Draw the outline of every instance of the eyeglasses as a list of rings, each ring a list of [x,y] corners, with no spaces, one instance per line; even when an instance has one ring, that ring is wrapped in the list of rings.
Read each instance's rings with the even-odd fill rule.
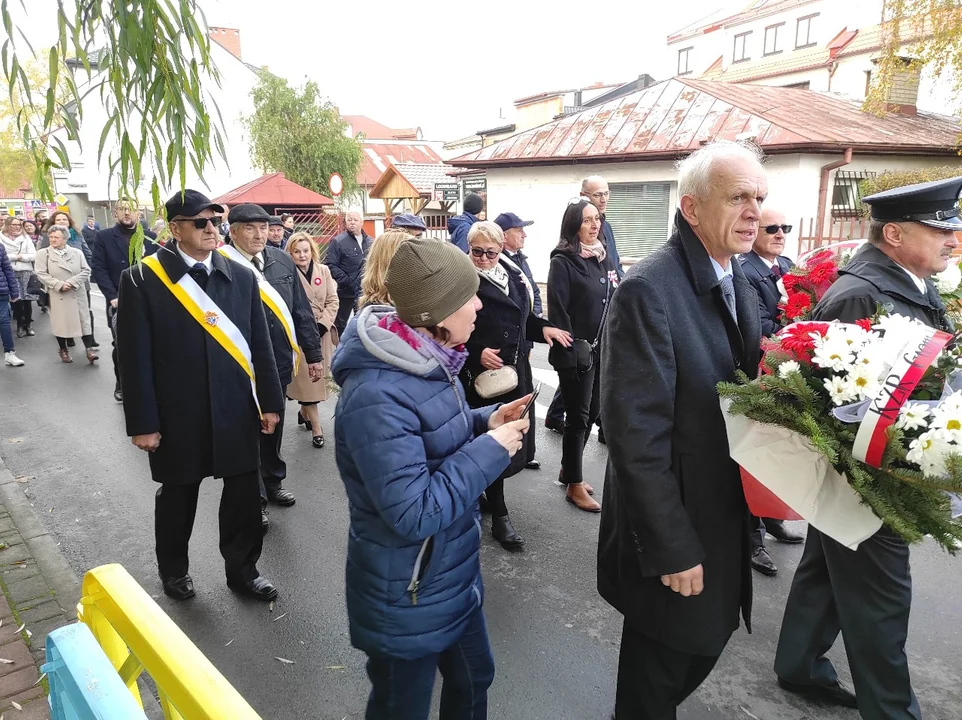
[[[608,198],[610,195],[610,191],[599,191],[597,192],[591,193],[587,196],[596,199]]]
[[[199,230],[203,230],[206,229],[208,223],[212,223],[216,229],[220,225],[223,219],[222,216],[215,216],[207,218],[185,219],[178,219],[177,222],[181,222],[192,223],[195,228]]]
[[[490,250],[484,250],[480,248],[473,247],[470,249],[473,256],[478,258],[485,257],[489,260],[494,260],[498,258],[500,254],[500,251]]]
[[[783,233],[790,233],[794,227],[789,224],[783,224],[781,225],[775,224],[764,227],[765,232],[770,235],[774,235],[781,229]]]

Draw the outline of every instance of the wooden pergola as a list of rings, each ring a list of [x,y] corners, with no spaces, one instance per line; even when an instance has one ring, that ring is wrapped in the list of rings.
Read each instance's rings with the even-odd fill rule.
[[[427,204],[434,199],[434,181],[451,180],[446,174],[450,169],[448,166],[407,163],[398,165],[389,165],[372,189],[369,195],[371,199],[381,199],[384,203],[386,217],[391,217],[405,200],[409,201],[414,214],[420,214]],[[450,214],[455,203],[440,201],[441,207],[446,213]]]

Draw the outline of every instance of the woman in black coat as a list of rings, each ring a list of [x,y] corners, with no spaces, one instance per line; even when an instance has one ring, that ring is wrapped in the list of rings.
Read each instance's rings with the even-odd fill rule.
[[[547,293],[549,318],[558,328],[568,331],[575,339],[571,348],[555,345],[549,353],[549,361],[558,373],[566,414],[563,442],[562,469],[559,479],[566,487],[567,500],[583,511],[600,512],[600,505],[592,499],[593,489],[583,481],[583,452],[591,426],[599,421],[600,409],[599,397],[601,340],[607,305],[618,283],[617,271],[600,239],[601,218],[597,209],[584,198],[570,202],[563,217],[560,243],[551,254]]]
[[[533,292],[524,274],[509,260],[502,256],[504,237],[501,228],[492,222],[480,222],[473,225],[468,234],[469,255],[481,278],[478,294],[483,306],[477,315],[474,330],[466,346],[469,356],[460,376],[471,408],[478,408],[497,403],[507,403],[525,396],[533,391],[533,380],[526,345],[529,340],[564,345],[570,344],[570,335],[533,314]],[[511,524],[504,497],[504,479],[518,473],[526,466],[527,444],[531,441],[530,433],[525,435],[525,447],[514,455],[508,468],[485,492],[492,515],[492,535],[508,550],[521,549],[524,541]],[[479,375],[489,370],[497,370],[512,365],[518,376],[517,386],[500,394],[481,398],[476,383]]]

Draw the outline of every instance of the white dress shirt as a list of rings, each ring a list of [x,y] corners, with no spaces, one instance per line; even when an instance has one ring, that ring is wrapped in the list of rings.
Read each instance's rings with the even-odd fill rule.
[[[915,285],[919,291],[923,295],[927,295],[927,290],[926,285],[924,280],[918,277],[913,273],[904,267],[900,266],[912,280]]]
[[[266,264],[263,252],[258,252],[255,256],[248,253],[236,244],[234,246],[238,251],[242,255],[253,265],[253,258],[257,258],[260,264],[260,268],[262,271]]]
[[[193,269],[197,263],[201,263],[209,276],[213,269],[212,264],[212,259],[211,257],[212,253],[208,253],[207,257],[203,260],[198,260],[189,256],[183,252],[178,244],[175,248],[189,269]]]

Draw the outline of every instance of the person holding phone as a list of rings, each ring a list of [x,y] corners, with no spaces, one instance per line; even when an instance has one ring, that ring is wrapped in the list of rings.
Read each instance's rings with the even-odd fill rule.
[[[550,346],[556,342],[566,347],[571,344],[571,336],[533,313],[534,299],[532,286],[519,267],[503,256],[504,232],[495,222],[484,221],[473,224],[468,233],[469,256],[480,278],[478,296],[483,304],[475,322],[475,329],[466,345],[468,357],[461,375],[470,407],[477,408],[496,402],[509,402],[533,392],[533,382],[527,347],[528,340],[544,342]],[[514,456],[510,465],[489,487],[485,493],[492,518],[492,535],[506,549],[512,551],[522,549],[524,541],[514,528],[509,516],[504,496],[504,480],[517,474],[527,466],[528,446],[532,439],[529,434],[525,438],[523,451]]]
[[[465,254],[454,245],[413,238],[399,245],[387,271],[386,286],[394,305],[365,306],[347,328],[333,362],[333,377],[341,388],[336,410],[335,441],[336,462],[349,499],[350,525],[347,550],[346,595],[352,645],[368,655],[367,670],[372,686],[365,717],[380,720],[428,720],[437,671],[442,674],[441,719],[487,718],[487,693],[495,671],[483,610],[483,587],[480,569],[481,530],[477,498],[499,476],[521,449],[530,421],[519,417],[529,396],[504,405],[469,409],[458,376],[468,356],[463,344],[469,341],[481,303],[477,296],[479,277]]]

